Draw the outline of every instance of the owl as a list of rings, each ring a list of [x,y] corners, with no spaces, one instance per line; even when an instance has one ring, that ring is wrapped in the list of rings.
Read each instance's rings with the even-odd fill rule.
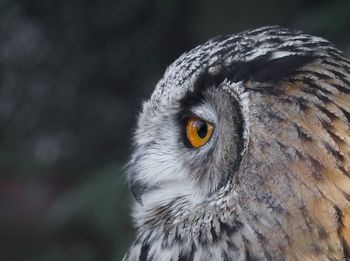
[[[135,200],[132,213],[136,229],[136,238],[123,260],[302,260],[346,260],[350,255],[350,63],[334,45],[325,39],[276,26],[245,31],[238,34],[214,38],[184,54],[168,68],[148,101],[144,103],[134,135],[134,150],[128,165],[128,178]]]

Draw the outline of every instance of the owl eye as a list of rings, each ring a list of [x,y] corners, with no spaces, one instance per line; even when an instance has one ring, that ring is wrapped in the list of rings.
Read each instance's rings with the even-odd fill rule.
[[[212,135],[212,133],[214,128],[212,124],[208,122],[197,117],[189,117],[186,122],[186,137],[190,144],[193,148],[198,148],[202,146],[207,143]]]

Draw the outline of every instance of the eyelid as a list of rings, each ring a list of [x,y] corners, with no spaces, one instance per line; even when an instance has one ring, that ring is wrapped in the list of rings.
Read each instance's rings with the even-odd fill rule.
[[[217,121],[217,115],[213,107],[207,102],[206,102],[196,106],[191,109],[191,116],[195,116],[210,123],[214,125]]]
[[[214,123],[210,120],[200,115],[198,115],[194,113],[187,113],[182,116],[181,121],[184,123],[186,123],[189,118],[197,118],[203,121],[207,122],[215,127],[215,123]]]

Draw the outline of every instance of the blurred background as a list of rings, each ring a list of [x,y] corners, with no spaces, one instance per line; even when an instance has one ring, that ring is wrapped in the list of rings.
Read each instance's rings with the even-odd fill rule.
[[[24,260],[28,261],[65,260],[120,260],[134,237],[129,213],[132,199],[128,189],[123,168],[130,154],[132,131],[141,102],[148,97],[167,66],[182,53],[214,36],[232,33],[259,26],[277,24],[303,30],[330,39],[350,57],[350,1],[280,0],[209,1],[167,0],[45,0],[0,0],[0,228],[0,260]]]

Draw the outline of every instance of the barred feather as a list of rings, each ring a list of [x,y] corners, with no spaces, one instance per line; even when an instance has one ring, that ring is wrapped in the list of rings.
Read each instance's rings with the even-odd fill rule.
[[[135,136],[135,150],[129,165],[129,179],[136,198],[133,213],[138,236],[123,260],[344,260],[350,256],[350,63],[334,45],[321,38],[275,26],[260,28],[235,35],[215,38],[183,55],[169,67],[157,85],[149,101],[144,104]],[[216,136],[203,148],[191,151],[182,144],[181,128],[177,120],[182,114],[195,112],[212,119],[216,125]]]

